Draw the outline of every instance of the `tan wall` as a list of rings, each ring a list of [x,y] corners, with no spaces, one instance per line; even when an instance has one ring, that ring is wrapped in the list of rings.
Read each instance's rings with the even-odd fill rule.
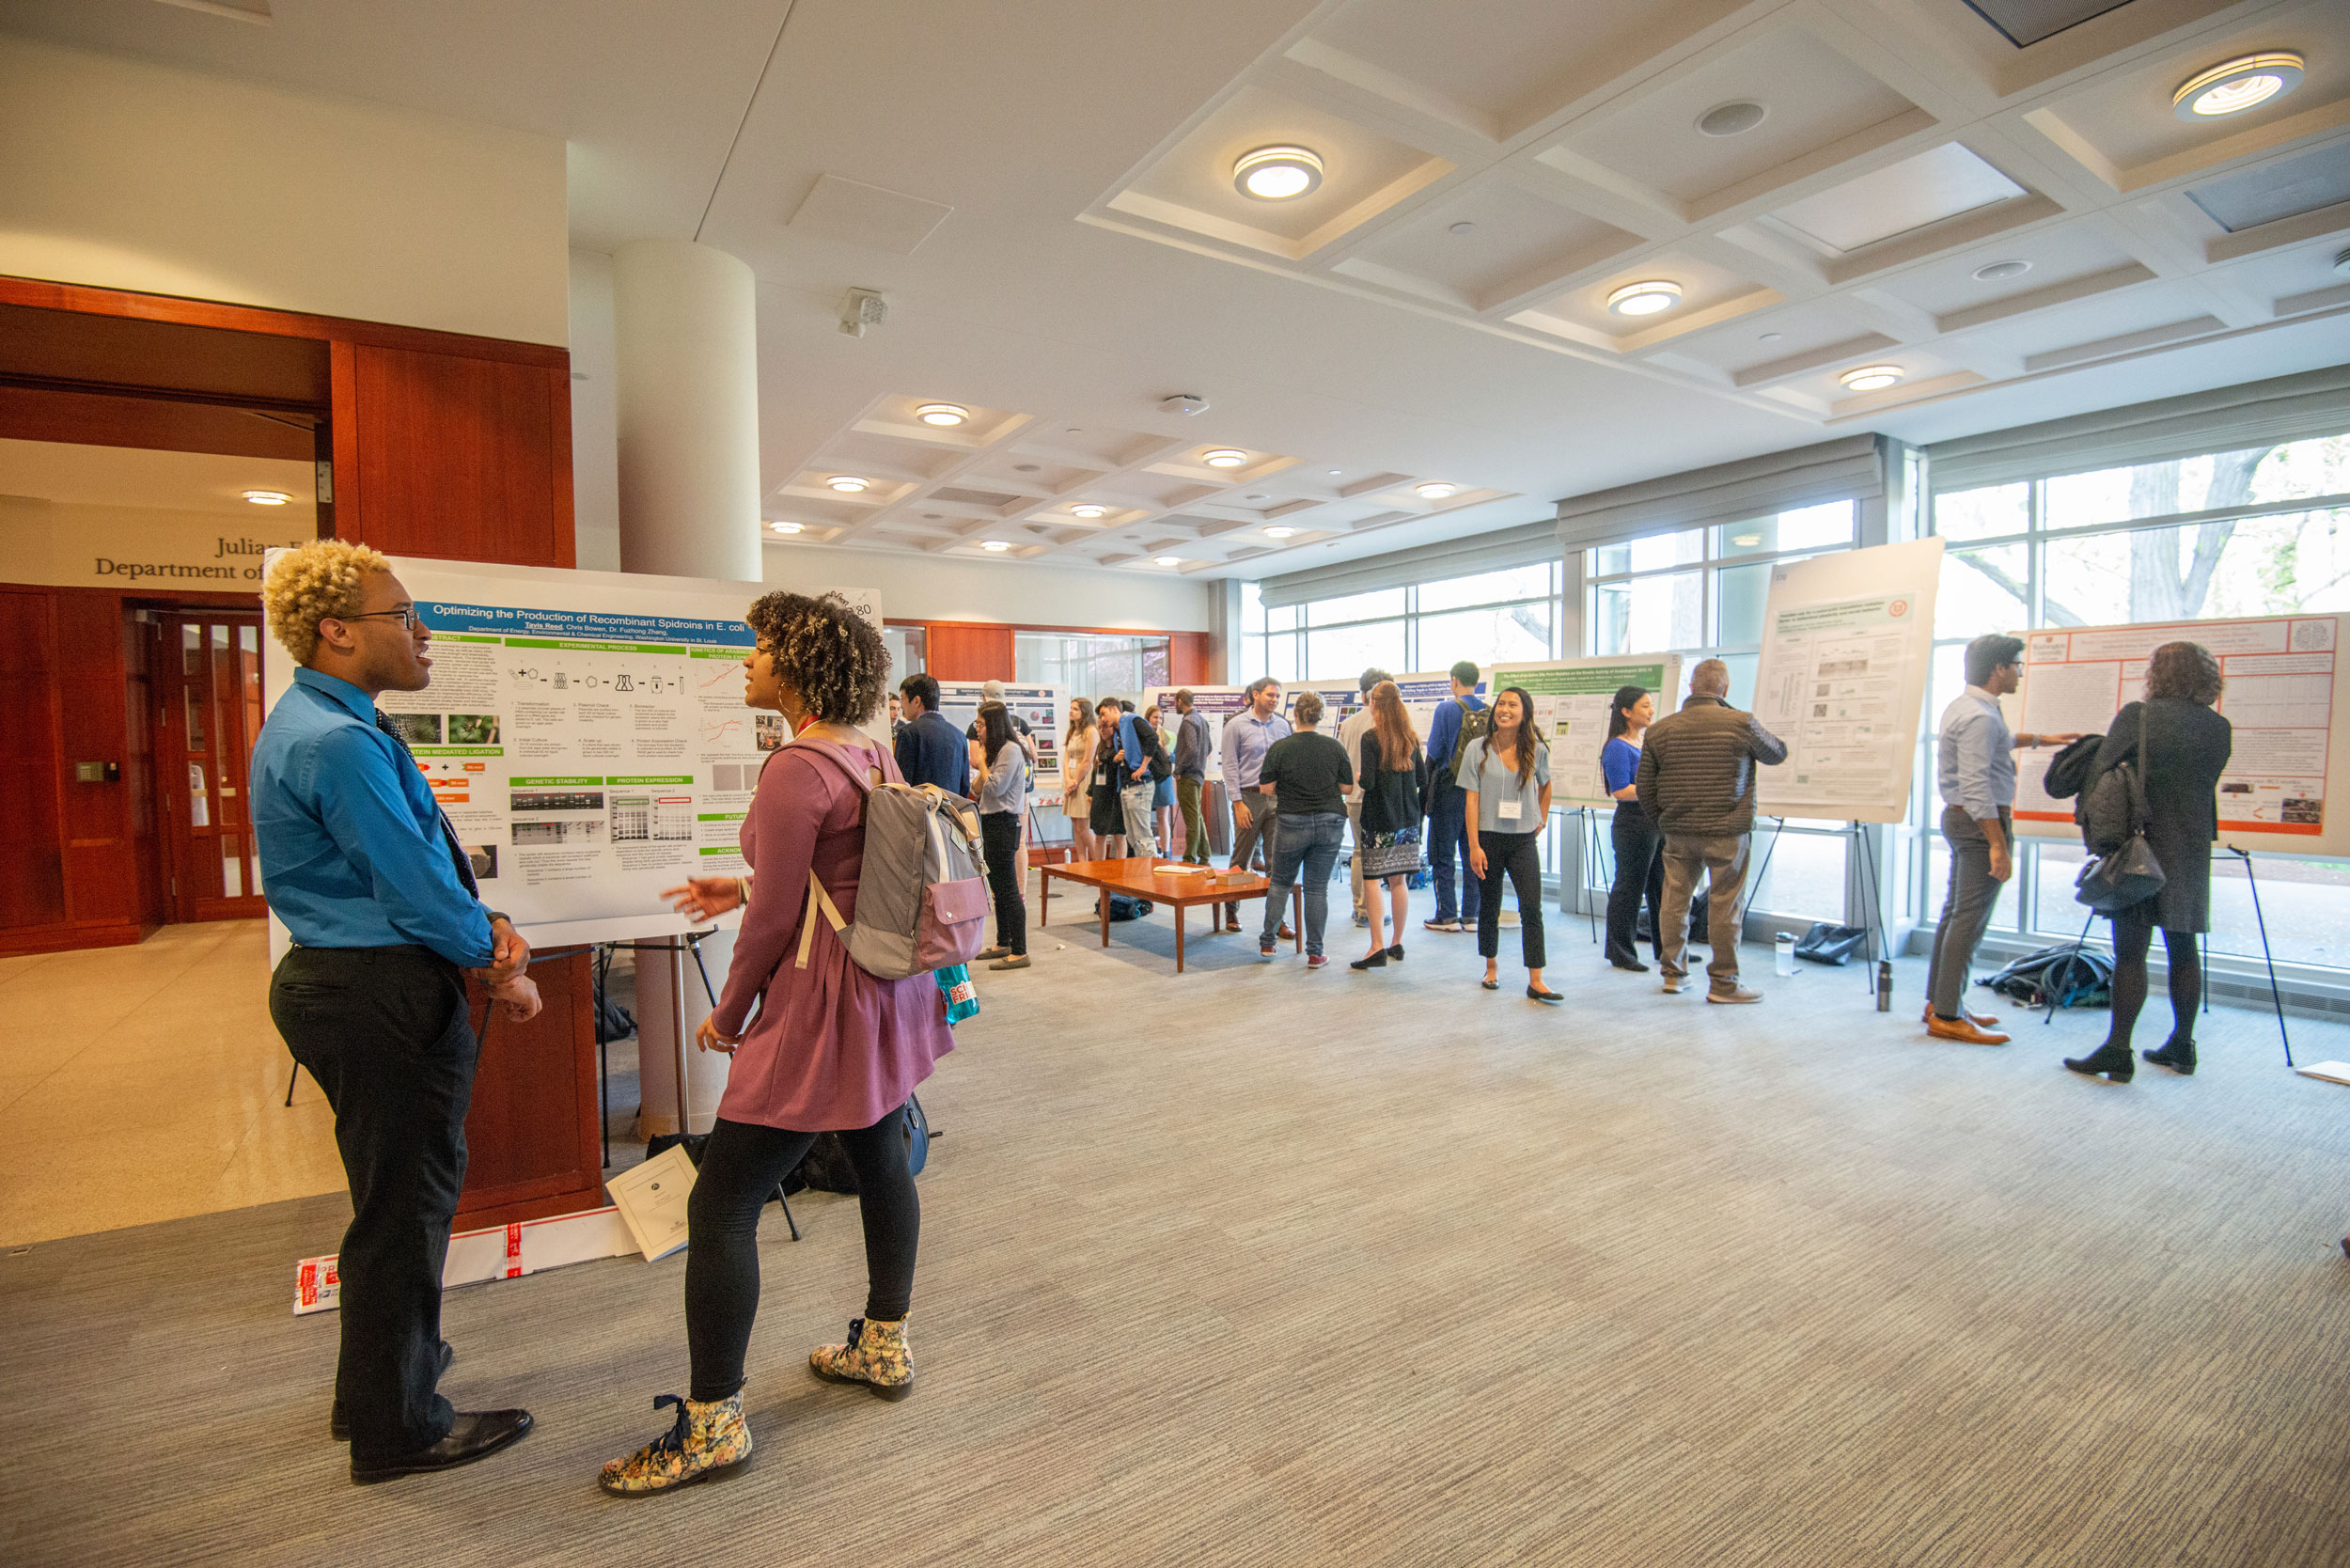
[[[0,274],[199,298],[555,345],[567,342],[567,209],[564,145],[557,139],[462,123],[352,100],[320,98],[133,61],[0,37]]]
[[[315,514],[306,504],[235,513],[53,502],[0,495],[0,582],[166,593],[178,591],[259,592],[263,549],[316,537]]]

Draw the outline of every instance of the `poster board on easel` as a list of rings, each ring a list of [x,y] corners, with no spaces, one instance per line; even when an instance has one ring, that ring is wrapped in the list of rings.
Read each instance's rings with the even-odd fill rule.
[[[1553,809],[1613,807],[1616,803],[1606,789],[1600,762],[1614,693],[1625,685],[1639,685],[1653,694],[1660,717],[1677,703],[1682,682],[1682,656],[1676,653],[1582,657],[1561,660],[1509,662],[1487,667],[1482,691],[1488,705],[1502,689],[1518,685],[1533,699],[1535,727],[1550,746]]]
[[[2337,705],[2344,699],[2336,666],[2349,617],[2319,613],[2225,619],[2048,629],[2015,633],[2026,644],[2023,685],[2002,702],[2013,729],[2026,733],[2103,733],[2122,707],[2142,696],[2147,660],[2157,646],[2173,640],[2200,643],[2218,660],[2225,686],[2217,709],[2232,726],[2232,753],[2218,786],[2218,828],[2223,840],[2243,848],[2297,856],[2350,856],[2350,808],[2329,807],[2329,780],[2350,776],[2350,726]],[[2050,745],[2017,752],[2016,831],[2022,836],[2078,839],[2070,802],[2051,799],[2043,786],[2047,763],[2060,748]]]
[[[1774,566],[1769,584],[1753,711],[1762,725],[1789,745],[1786,762],[1760,769],[1758,806],[1765,815],[1885,823],[1907,817],[1918,732],[1931,668],[1935,609],[1945,542],[1937,537],[1841,553]]]
[[[1067,712],[1072,694],[1067,684],[1001,682],[1003,702],[1013,714],[1027,723],[1035,750],[1029,794],[1031,806],[1057,807],[1062,803],[1066,785],[1061,760]],[[985,698],[983,682],[939,681],[940,713],[960,730],[969,730]]]

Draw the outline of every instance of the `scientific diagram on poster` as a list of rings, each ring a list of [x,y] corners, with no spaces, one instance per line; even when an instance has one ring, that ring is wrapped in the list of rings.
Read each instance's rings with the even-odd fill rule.
[[[1554,808],[1614,806],[1606,790],[1600,764],[1613,696],[1625,685],[1639,685],[1654,696],[1659,717],[1677,707],[1682,682],[1680,654],[1644,654],[1510,663],[1489,668],[1482,692],[1489,704],[1500,691],[1516,685],[1533,698],[1535,726],[1550,746]]]
[[[2026,643],[2026,673],[2021,690],[2004,700],[2013,729],[2029,733],[2104,733],[2123,706],[2142,697],[2147,663],[2154,649],[2170,640],[2200,643],[2218,660],[2225,685],[2217,709],[2232,726],[2232,754],[2218,786],[2218,827],[2228,841],[2310,855],[2350,855],[2350,810],[2328,810],[2327,785],[2344,765],[2336,666],[2346,617],[2321,614],[2018,632]],[[2046,765],[2060,748],[2051,745],[2018,752],[2017,832],[2053,838],[2076,838],[2071,802],[2051,799],[2044,790]]]
[[[686,929],[659,895],[690,875],[744,875],[739,834],[764,760],[790,739],[780,714],[744,706],[744,658],[755,639],[742,616],[762,586],[603,572],[511,568],[400,557],[393,565],[431,633],[432,682],[424,692],[382,694],[378,706],[400,731],[470,860],[485,902],[508,912],[536,939],[595,940]],[[265,662],[266,698],[273,706],[291,679],[291,665],[273,639]],[[842,593],[878,626],[880,606],[868,589]]]
[[[1935,605],[1944,545],[1939,537],[1826,556],[1773,568],[1752,710],[1760,721],[1790,747],[1785,763],[1760,769],[1759,808],[1770,815],[1875,823],[1902,821],[1906,814],[1917,735],[1930,669]]]
[[[1065,684],[1026,684],[1005,682],[1002,697],[1011,713],[1027,724],[1036,753],[1031,780],[1031,803],[1037,806],[1057,806],[1062,803],[1065,785],[1060,759],[1071,692]],[[968,731],[984,698],[983,682],[940,681],[940,712],[956,729]]]
[[[1221,781],[1221,750],[1224,721],[1248,710],[1249,699],[1244,686],[1189,686],[1193,696],[1194,711],[1205,720],[1208,729],[1208,750],[1204,778],[1211,781]],[[1177,686],[1156,685],[1146,688],[1142,700],[1145,707],[1154,700],[1160,702],[1166,729],[1176,729],[1179,720],[1173,699]]]

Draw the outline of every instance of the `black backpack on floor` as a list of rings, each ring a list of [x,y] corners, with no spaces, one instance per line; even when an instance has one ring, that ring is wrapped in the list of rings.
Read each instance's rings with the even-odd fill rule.
[[[2109,1007],[2113,966],[2110,957],[2104,951],[2074,944],[2061,944],[2036,950],[2016,960],[1980,982],[2029,1007]]]
[[[782,1184],[787,1197],[806,1188],[852,1195],[859,1190],[854,1168],[837,1132],[820,1133],[807,1154]],[[910,1095],[902,1113],[909,1170],[917,1176],[926,1166],[929,1142],[932,1135],[917,1098]]]

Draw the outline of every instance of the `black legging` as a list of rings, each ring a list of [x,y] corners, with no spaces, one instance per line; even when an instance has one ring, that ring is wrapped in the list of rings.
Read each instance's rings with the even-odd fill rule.
[[[1620,965],[1638,963],[1637,930],[1638,911],[1644,897],[1649,910],[1653,948],[1661,963],[1663,922],[1661,917],[1663,875],[1660,851],[1662,835],[1653,818],[1637,801],[1622,801],[1616,806],[1610,825],[1616,870],[1607,903],[1606,957]]]
[[[714,1122],[689,1201],[689,1251],[684,1286],[691,1365],[691,1398],[703,1402],[728,1399],[744,1385],[744,1360],[760,1294],[757,1230],[765,1204],[785,1177],[804,1157],[817,1135],[719,1119]],[[885,1322],[902,1320],[909,1309],[920,1226],[919,1199],[907,1163],[905,1136],[896,1109],[870,1127],[838,1134],[856,1173],[870,1278],[865,1317]]]
[[[2110,989],[2111,1000],[2108,1043],[2129,1048],[2135,1025],[2146,1000],[2149,983],[2148,957],[2154,929],[2153,925],[2120,915],[2111,920],[2115,970]],[[2195,1012],[2201,1001],[2201,977],[2196,933],[2164,929],[2169,995],[2174,1016],[2171,1039],[2192,1041]]]
[[[1546,964],[1540,884],[1540,859],[1536,833],[1498,833],[1480,830],[1478,838],[1486,861],[1486,870],[1480,883],[1479,953],[1486,959],[1497,958],[1504,874],[1516,889],[1525,967],[1533,971]]]
[[[1011,811],[980,814],[981,838],[996,920],[996,944],[1009,949],[1012,955],[1026,955],[1026,917],[1023,882],[1019,865],[1020,817]]]

